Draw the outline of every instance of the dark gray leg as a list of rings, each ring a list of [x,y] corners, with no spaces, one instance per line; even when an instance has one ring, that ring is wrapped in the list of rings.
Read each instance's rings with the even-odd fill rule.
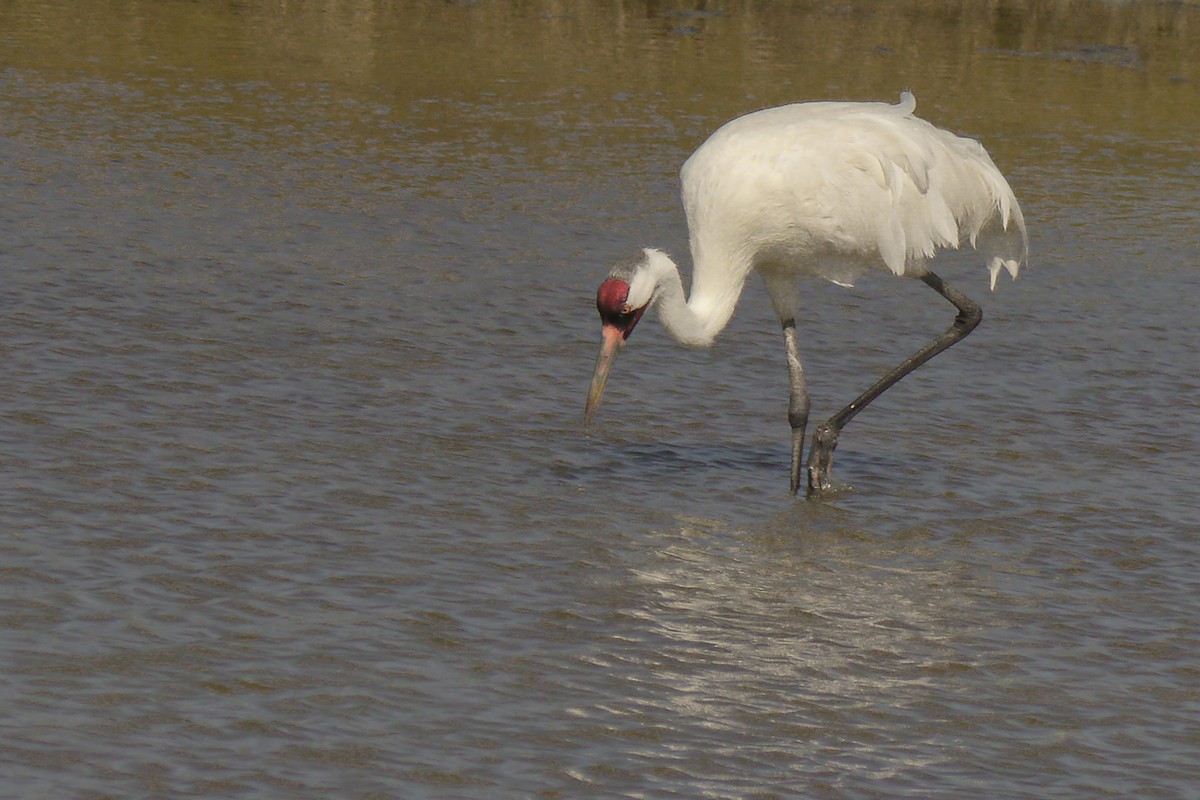
[[[975,302],[948,285],[934,273],[929,272],[919,278],[959,309],[954,323],[947,331],[892,370],[857,398],[816,429],[808,462],[808,480],[807,493],[810,497],[831,488],[832,455],[842,428],[873,400],[905,376],[966,336],[978,325],[982,318],[982,310]]]
[[[782,324],[786,350],[789,381],[789,402],[788,417],[792,432],[792,457],[790,490],[793,495],[798,492],[802,471],[802,454],[810,405],[800,357],[794,319],[787,319]]]

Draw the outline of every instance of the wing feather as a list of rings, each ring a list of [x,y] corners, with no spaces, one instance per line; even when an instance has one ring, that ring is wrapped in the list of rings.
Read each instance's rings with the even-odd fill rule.
[[[858,273],[877,266],[898,274],[921,274],[936,252],[968,242],[982,253],[993,283],[1001,267],[1014,276],[1027,256],[1027,235],[1019,204],[1008,183],[979,142],[944,131],[913,115],[916,100],[906,91],[898,103],[802,103],[749,114],[723,126],[689,158],[680,172],[695,261],[694,287],[704,288],[706,270],[718,271],[733,263],[812,274],[847,283]]]

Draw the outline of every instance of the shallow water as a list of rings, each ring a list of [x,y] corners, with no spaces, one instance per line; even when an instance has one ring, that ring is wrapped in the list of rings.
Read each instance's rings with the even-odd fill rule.
[[[65,3],[18,0],[0,7],[0,333],[5,391],[0,397],[0,695],[5,795],[78,797],[1196,797],[1199,778],[1200,515],[1194,500],[1200,428],[1196,253],[1200,244],[1200,7],[1184,3],[726,3],[696,11],[663,5]],[[818,503],[787,496],[786,382],[779,328],[757,283],[712,351],[682,351],[648,318],[625,349],[592,432],[581,415],[599,332],[592,299],[609,263],[646,244],[687,251],[675,171],[709,130],[738,113],[794,99],[895,99],[907,87],[929,120],[982,139],[1021,197],[1031,231],[1031,268],[987,293],[986,272],[969,254],[948,256],[938,271],[983,303],[986,321],[970,338],[897,386],[845,430],[834,473],[844,490]],[[811,283],[803,337],[815,417],[829,413],[948,323],[947,309],[918,283],[878,276],[851,290]]]

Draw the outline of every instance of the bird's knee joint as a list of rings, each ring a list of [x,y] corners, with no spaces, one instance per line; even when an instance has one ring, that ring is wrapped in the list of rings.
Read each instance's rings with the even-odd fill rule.
[[[969,332],[979,325],[982,320],[983,315],[982,308],[977,305],[972,305],[965,308],[961,309],[956,317],[955,326],[965,333]]]
[[[790,399],[788,411],[788,418],[790,426],[794,429],[803,429],[807,424],[810,408],[810,403],[807,394],[793,394]]]

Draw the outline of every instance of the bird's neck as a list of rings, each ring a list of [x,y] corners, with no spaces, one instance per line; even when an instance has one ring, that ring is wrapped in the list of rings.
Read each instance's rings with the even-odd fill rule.
[[[697,281],[698,275],[694,272],[691,300],[685,298],[681,277],[678,268],[669,256],[659,250],[647,250],[646,254],[656,286],[653,300],[660,322],[677,342],[686,346],[699,347],[710,346],[719,332],[725,327],[732,315],[737,299],[737,294],[710,296]]]

